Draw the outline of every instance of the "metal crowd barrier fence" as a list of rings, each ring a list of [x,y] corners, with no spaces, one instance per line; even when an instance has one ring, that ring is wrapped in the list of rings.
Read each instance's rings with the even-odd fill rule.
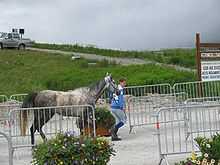
[[[8,97],[5,95],[0,95],[0,103],[4,103],[4,102],[8,101]]]
[[[186,105],[174,107],[166,108],[162,108],[155,114],[156,120],[156,127],[157,131],[158,141],[160,160],[159,164],[162,164],[163,160],[169,165],[168,156],[182,154],[190,153],[193,151],[197,152],[199,151],[194,139],[201,136],[204,137],[209,137],[215,133],[220,131],[220,113],[219,115],[220,104],[205,104],[201,105]]]
[[[135,97],[140,96],[146,96],[154,94],[170,94],[172,93],[172,89],[171,85],[166,83],[167,84],[158,84],[152,85],[136,86],[130,86],[125,88],[125,93],[126,95],[137,96]]]
[[[4,131],[9,125],[9,112],[14,109],[17,108],[18,108],[22,105],[21,104],[14,102],[4,102],[6,103],[1,103],[0,106],[0,131]]]
[[[181,92],[187,93],[189,98],[208,97],[216,96],[220,96],[220,81],[208,81],[204,82],[200,81],[194,81],[196,82],[191,82],[177,83],[172,86],[171,85],[167,83],[161,84],[148,85],[136,86],[131,86],[125,87],[125,95],[138,96],[147,96],[153,94],[164,94],[179,93],[183,93]],[[21,102],[27,94],[15,94],[10,96],[8,100],[16,100]],[[102,99],[106,99],[110,96],[108,92],[104,92],[104,93],[101,97]],[[7,96],[3,95],[0,95],[0,103],[2,99],[2,98],[7,99]]]
[[[159,108],[164,107],[170,107],[179,105],[184,104],[187,98],[187,95],[184,93],[177,93],[175,94],[152,94],[148,96],[136,97],[132,97],[128,99],[128,111],[127,111],[129,119],[128,117],[128,119],[130,130],[130,134],[134,127],[146,125],[156,124],[156,121],[153,115]]]
[[[140,86],[131,86],[125,87],[124,91],[125,95],[136,96],[136,97],[139,96],[145,96],[153,94],[168,94],[172,93],[172,88],[170,84],[165,83],[165,84],[146,85]],[[101,99],[106,99],[107,101],[105,102],[109,102],[109,93],[106,91],[101,97]]]
[[[10,96],[9,99],[10,100],[14,100],[19,102],[23,102],[24,98],[29,94],[23,93],[25,94],[15,94]]]
[[[196,82],[192,82],[180,83],[174,84],[173,89],[174,93],[184,92],[187,93],[189,98],[193,98],[206,97],[220,96],[220,81],[208,81],[204,82],[200,81],[194,81]]]
[[[172,86],[169,84],[157,84],[153,85],[133,86],[129,86],[125,88],[125,95],[129,95],[138,97],[139,96],[147,96],[153,94],[163,94],[182,93],[186,93],[188,96],[188,98],[210,97],[219,96],[220,96],[220,81],[208,81],[204,82],[200,81],[194,81],[196,82],[191,82],[177,83]],[[103,99],[107,99],[109,98],[109,94],[108,92],[104,92],[104,94],[100,97]]]
[[[205,104],[203,103],[207,104],[209,103],[210,104],[220,104],[220,97],[218,96],[216,97],[208,97],[194,98],[187,99],[185,104]]]
[[[13,153],[17,150],[23,148],[32,147],[36,144],[33,140],[38,141],[41,139],[48,139],[52,137],[58,133],[63,133],[70,132],[76,136],[85,135],[95,137],[96,135],[95,116],[95,112],[93,107],[89,105],[70,105],[72,106],[48,107],[26,108],[22,108],[12,109],[9,113],[8,119],[9,123],[8,129],[1,132],[0,133],[6,138],[8,142],[9,152],[9,165],[13,165]],[[35,134],[32,133],[35,132]]]

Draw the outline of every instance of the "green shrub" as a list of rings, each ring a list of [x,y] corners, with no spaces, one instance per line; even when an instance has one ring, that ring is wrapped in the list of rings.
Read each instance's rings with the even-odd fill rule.
[[[102,126],[107,129],[109,129],[114,125],[115,121],[115,120],[110,111],[111,110],[107,110],[109,109],[102,107],[104,108],[96,108],[95,114],[96,118],[96,125],[98,125]]]
[[[95,165],[105,165],[109,162],[111,155],[115,155],[115,151],[113,149],[112,145],[110,145],[108,141],[102,138],[79,137],[75,137],[73,133],[69,132],[65,134],[58,134],[55,138],[41,144],[37,145],[33,152],[33,157],[32,164],[35,165]]]

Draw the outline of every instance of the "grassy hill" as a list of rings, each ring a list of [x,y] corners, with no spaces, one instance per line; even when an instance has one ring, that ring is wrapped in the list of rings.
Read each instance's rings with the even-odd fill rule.
[[[95,65],[89,65],[87,60],[83,59],[72,61],[70,56],[68,56],[57,54],[51,54],[39,52],[29,51],[5,50],[0,50],[0,94],[6,94],[8,95],[18,93],[24,93],[29,92],[35,90],[50,89],[57,90],[68,90],[78,88],[76,87],[86,86],[104,77],[105,73],[108,72],[112,73],[114,79],[117,80],[122,76],[127,77],[128,81],[128,85],[140,85],[149,84],[166,83],[166,82],[170,83],[188,81],[193,81],[195,78],[194,74],[189,72],[180,72],[170,68],[161,67],[153,65],[131,66],[121,66],[113,64],[109,64],[105,61],[103,62],[99,62]]]
[[[116,57],[132,57],[144,59],[167,64],[172,64],[186,67],[191,68],[195,68],[195,49],[166,49],[158,51],[123,51],[119,50],[105,49],[97,48],[93,46],[81,46],[77,44],[73,45],[51,44],[36,43],[33,47],[38,48],[50,49],[68,51],[86,53],[96,54],[105,56]]]

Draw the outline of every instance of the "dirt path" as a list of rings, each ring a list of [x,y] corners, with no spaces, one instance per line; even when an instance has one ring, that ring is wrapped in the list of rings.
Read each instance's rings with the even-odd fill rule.
[[[74,55],[72,54],[78,55],[86,59],[91,60],[101,61],[105,60],[116,63],[116,64],[125,65],[136,65],[151,64],[155,64],[161,66],[170,67],[175,69],[181,71],[195,72],[195,70],[188,68],[183,67],[175,65],[165,64],[152,61],[149,61],[136,58],[129,58],[111,57],[94,54],[82,53],[72,52],[57,50],[44,49],[36,48],[28,48],[28,50],[37,51],[52,53],[56,53],[68,55]]]

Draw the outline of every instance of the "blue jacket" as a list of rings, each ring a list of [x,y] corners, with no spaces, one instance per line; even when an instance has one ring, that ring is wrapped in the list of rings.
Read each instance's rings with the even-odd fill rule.
[[[119,95],[118,96],[114,94],[114,95],[111,101],[111,108],[114,109],[119,109],[123,110],[125,106],[124,97],[124,91],[122,87],[121,86],[117,87],[119,88]]]

